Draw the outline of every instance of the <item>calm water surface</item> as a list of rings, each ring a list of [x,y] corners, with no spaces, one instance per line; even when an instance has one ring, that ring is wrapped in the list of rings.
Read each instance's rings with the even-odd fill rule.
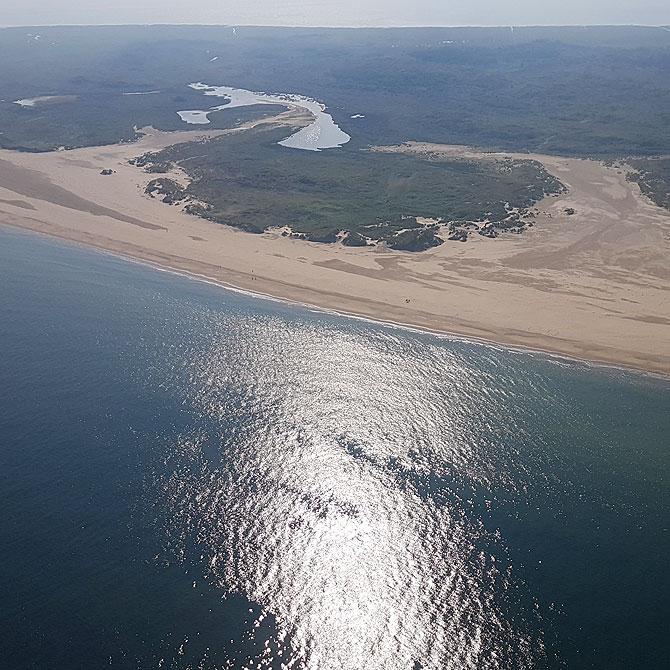
[[[224,86],[212,86],[202,83],[192,83],[189,87],[203,92],[205,96],[212,96],[228,99],[224,105],[211,107],[206,110],[185,110],[177,112],[181,120],[189,124],[201,125],[210,123],[209,114],[216,111],[260,104],[271,104],[288,105],[308,110],[315,117],[312,123],[279,142],[280,145],[290,148],[313,151],[340,147],[350,141],[351,137],[339,128],[322,103],[302,95],[290,94],[269,95],[269,94]]]
[[[0,228],[0,494],[2,667],[12,668],[306,668],[323,670],[477,668],[668,668],[669,577],[670,383],[638,375],[567,364],[538,356],[393,329],[245,296],[109,256]]]

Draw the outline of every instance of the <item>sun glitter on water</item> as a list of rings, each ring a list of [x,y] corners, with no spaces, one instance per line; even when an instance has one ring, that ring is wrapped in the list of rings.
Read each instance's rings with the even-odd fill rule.
[[[503,595],[510,589],[510,568],[501,542],[473,519],[452,478],[478,476],[469,464],[482,462],[473,433],[473,375],[447,351],[433,348],[429,366],[416,367],[414,352],[399,356],[397,338],[363,338],[306,328],[287,329],[280,321],[247,323],[219,341],[215,329],[205,350],[182,350],[177,368],[193,392],[189,400],[206,421],[220,422],[220,431],[207,430],[183,436],[175,447],[171,467],[158,480],[165,512],[174,520],[169,529],[183,531],[206,553],[210,577],[226,592],[241,592],[274,614],[282,634],[290,638],[298,667],[360,669],[500,667],[498,659],[513,659],[515,667],[530,667],[544,646],[506,618]],[[245,364],[231,369],[231,357]]]

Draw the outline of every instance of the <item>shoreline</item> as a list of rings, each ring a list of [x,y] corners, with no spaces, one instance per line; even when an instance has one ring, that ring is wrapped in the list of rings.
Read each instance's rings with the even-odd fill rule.
[[[240,287],[206,276],[160,264],[138,257],[129,256],[118,252],[22,227],[14,226],[0,222],[0,231],[4,228],[23,234],[41,237],[66,245],[106,255],[125,262],[132,263],[157,271],[243,295],[258,300],[264,300],[363,322],[378,326],[388,327],[416,334],[421,334],[463,343],[501,349],[518,354],[536,355],[571,366],[580,366],[634,375],[665,382],[670,381],[670,372],[665,373],[608,361],[582,358],[550,350],[517,344],[505,343],[491,339],[450,331],[438,330],[414,324],[381,319],[359,313],[343,311]]]
[[[205,221],[144,195],[142,186],[153,176],[127,164],[127,160],[146,151],[207,135],[201,131],[151,132],[135,143],[38,154],[0,151],[0,221],[11,227],[31,230],[237,290],[388,325],[580,362],[651,373],[663,377],[670,375],[670,214],[647,201],[616,169],[590,160],[522,154],[523,158],[539,160],[570,188],[566,195],[544,199],[535,227],[522,235],[449,244],[417,254],[378,248],[356,249],[289,240],[272,231],[256,236]],[[458,153],[472,155],[473,149],[411,143],[391,150]],[[114,176],[99,176],[101,166],[116,168]],[[562,214],[569,204],[577,209],[578,217]],[[282,122],[295,123],[288,113]]]

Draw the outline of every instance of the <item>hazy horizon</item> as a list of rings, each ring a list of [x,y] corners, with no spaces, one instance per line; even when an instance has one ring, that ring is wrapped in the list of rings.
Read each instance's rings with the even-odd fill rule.
[[[417,0],[411,4],[403,0],[368,0],[364,2],[353,0],[277,0],[260,0],[250,5],[239,0],[230,1],[202,0],[195,6],[171,6],[157,0],[144,0],[140,5],[131,0],[98,3],[94,6],[83,0],[69,0],[55,7],[52,0],[29,0],[4,10],[3,27],[62,25],[142,25],[151,24],[288,26],[295,27],[445,27],[564,26],[629,25],[664,27],[670,24],[670,4],[665,0],[647,0],[642,2],[595,0],[588,3],[578,0],[567,0],[559,4],[544,6],[531,0],[504,1],[498,0],[474,0],[467,5],[436,0]]]
[[[636,23],[565,23],[561,24],[541,23],[523,23],[467,24],[393,23],[372,25],[313,23],[315,24],[281,23],[210,22],[123,22],[111,23],[77,22],[28,23],[0,24],[0,29],[66,27],[81,27],[164,26],[188,26],[195,27],[199,26],[251,28],[358,29],[367,29],[440,28],[448,29],[453,28],[515,28],[593,28],[622,27],[659,29],[670,32],[670,24]]]

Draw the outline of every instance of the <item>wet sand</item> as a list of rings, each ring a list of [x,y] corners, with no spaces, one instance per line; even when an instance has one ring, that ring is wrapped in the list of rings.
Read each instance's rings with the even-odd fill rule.
[[[149,130],[137,143],[37,154],[0,151],[0,222],[201,275],[241,288],[353,314],[551,352],[575,358],[670,374],[670,213],[648,202],[636,184],[627,183],[624,171],[594,161],[535,155],[519,156],[538,160],[570,188],[567,194],[539,202],[535,226],[523,234],[490,239],[475,235],[467,243],[449,242],[431,251],[415,254],[381,248],[351,248],[286,239],[277,232],[252,235],[194,217],[143,193],[152,176],[127,163],[130,158],[174,143],[233,131],[198,131],[165,133]],[[387,150],[478,156],[477,152],[460,147],[413,144]],[[262,123],[300,124],[309,122],[290,111]],[[114,175],[100,175],[101,169],[114,169]],[[566,215],[565,208],[574,208],[574,216]]]

